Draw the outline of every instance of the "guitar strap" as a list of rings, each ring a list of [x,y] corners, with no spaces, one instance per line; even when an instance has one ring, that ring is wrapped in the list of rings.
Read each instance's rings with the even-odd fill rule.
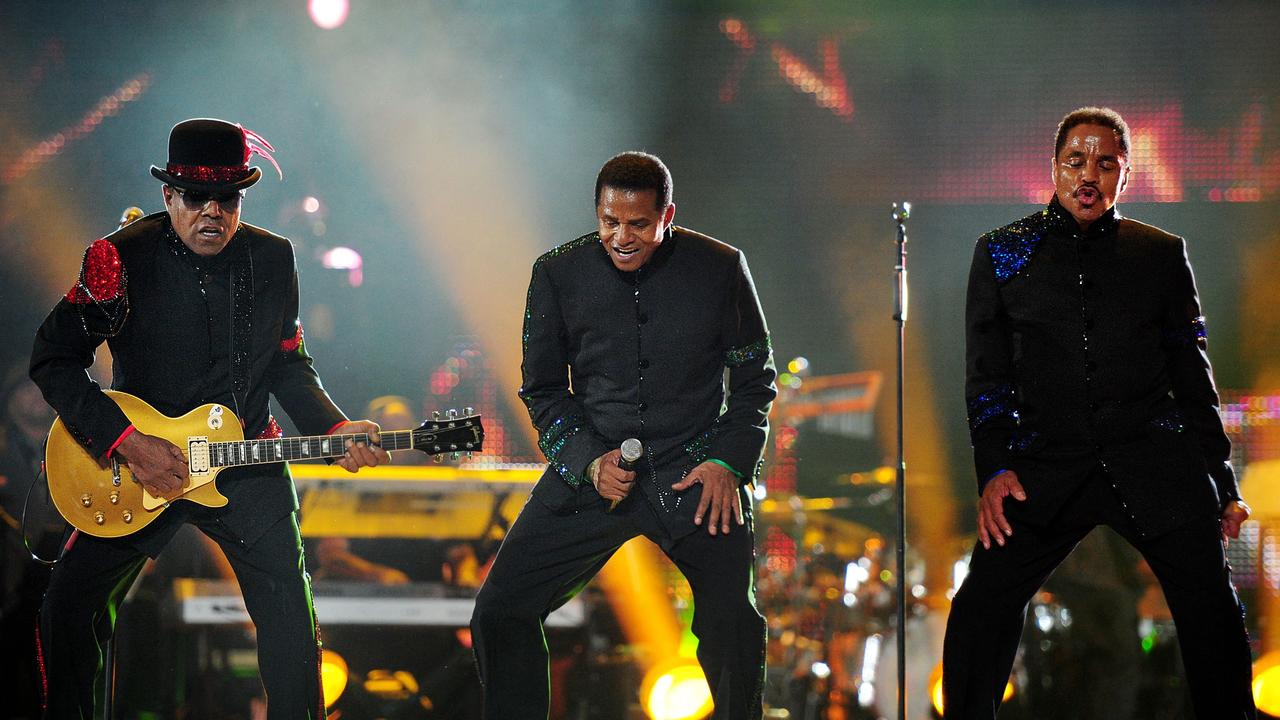
[[[249,238],[241,227],[236,245],[237,252],[232,259],[230,270],[230,339],[229,356],[232,394],[237,406],[235,412],[245,422],[249,381],[252,334],[253,302],[253,273],[252,256]]]

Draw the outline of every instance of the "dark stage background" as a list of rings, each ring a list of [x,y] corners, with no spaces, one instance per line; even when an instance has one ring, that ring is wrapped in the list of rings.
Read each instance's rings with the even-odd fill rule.
[[[972,530],[974,490],[962,396],[964,283],[975,238],[1031,211],[1049,199],[1053,132],[1060,116],[1081,104],[1108,105],[1123,113],[1133,129],[1135,170],[1122,212],[1187,237],[1209,325],[1210,348],[1220,387],[1255,393],[1280,389],[1280,45],[1280,6],[1270,2],[886,3],[647,2],[353,2],[345,25],[324,31],[309,20],[306,3],[18,2],[0,6],[0,290],[7,318],[0,330],[0,369],[24,363],[42,315],[72,283],[84,245],[111,231],[125,206],[162,210],[159,185],[146,170],[164,162],[168,128],[186,117],[213,116],[240,122],[274,143],[284,180],[267,168],[245,203],[243,219],[289,236],[297,245],[308,343],[332,396],[352,415],[377,395],[410,397],[415,412],[485,401],[497,429],[497,460],[538,460],[518,398],[519,328],[530,263],[543,251],[593,229],[591,182],[603,160],[623,149],[644,149],[664,157],[674,174],[677,221],[745,249],[768,317],[779,363],[805,356],[809,377],[875,369],[893,377],[891,201],[912,201],[908,400],[909,532],[930,597],[940,597]],[[801,438],[797,468],[801,492],[858,498],[836,476],[892,463],[892,386],[884,386],[870,435],[848,444]],[[323,258],[333,248],[351,248],[361,260],[360,272],[325,268]],[[881,510],[852,515],[881,533],[891,528]]]

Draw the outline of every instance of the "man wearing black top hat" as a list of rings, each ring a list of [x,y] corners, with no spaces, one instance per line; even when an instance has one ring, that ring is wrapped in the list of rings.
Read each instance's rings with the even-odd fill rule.
[[[946,718],[991,720],[996,715],[1017,649],[1027,603],[1047,577],[1095,526],[1106,523],[1142,553],[1160,582],[1174,618],[1196,716],[1202,720],[1255,718],[1250,686],[1251,657],[1240,605],[1224,554],[1224,540],[1236,537],[1249,514],[1234,476],[1207,351],[1205,323],[1183,239],[1120,215],[1114,206],[1131,172],[1130,128],[1114,110],[1090,107],[1070,112],[1059,125],[1051,168],[1056,192],[1046,209],[982,236],[976,246],[969,278],[966,314],[966,392],[979,489],[978,538],[966,580],[954,599],[945,637],[943,682]]]
[[[622,544],[641,534],[658,544],[690,582],[695,607],[692,626],[718,720],[761,718],[766,623],[754,606],[754,551],[749,486],[759,475],[776,375],[767,326],[743,252],[707,236],[673,225],[672,181],[666,166],[655,156],[628,151],[612,158],[599,170],[595,190],[598,230],[547,252],[534,263],[524,324],[521,394],[550,464],[505,539],[478,596],[471,624],[477,661],[484,689],[485,717],[495,720],[546,719],[548,712],[548,655],[541,621],[580,591]],[[632,471],[620,467],[620,445],[629,438],[641,439],[646,453]],[[642,612],[671,612],[657,606]]]
[[[168,441],[141,433],[85,372],[96,348],[105,339],[113,357],[113,388],[137,396],[165,415],[178,416],[206,402],[229,406],[242,421],[246,437],[279,437],[282,432],[269,412],[268,395],[273,395],[303,434],[378,432],[376,423],[347,420],[324,391],[303,341],[293,249],[289,240],[239,221],[244,191],[259,180],[262,171],[248,164],[253,153],[271,160],[271,146],[251,131],[221,120],[195,119],[176,124],[170,135],[168,164],[150,170],[161,182],[166,211],[144,217],[88,247],[78,280],[48,316],[35,337],[30,374],[73,435],[92,455],[118,458],[155,497],[175,497],[188,476],[182,451]],[[103,539],[76,532],[66,541],[42,607],[37,646],[46,675],[47,718],[92,718],[104,642],[111,636],[116,608],[148,556],[157,555],[182,523],[193,523],[220,545],[235,571],[247,607],[257,627],[260,672],[271,718],[323,717],[316,628],[296,517],[297,497],[285,463],[226,469],[216,483],[230,503],[220,509],[179,501],[140,532],[118,539]],[[350,471],[389,459],[379,447],[352,446],[337,463]],[[119,672],[161,675],[163,668],[120,668]]]

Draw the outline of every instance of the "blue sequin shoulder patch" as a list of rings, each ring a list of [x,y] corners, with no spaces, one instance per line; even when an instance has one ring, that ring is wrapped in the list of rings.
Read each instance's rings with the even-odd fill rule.
[[[987,233],[981,239],[986,245],[998,284],[1006,283],[1022,271],[1032,258],[1039,244],[1047,232],[1057,222],[1050,212],[1046,209]]]

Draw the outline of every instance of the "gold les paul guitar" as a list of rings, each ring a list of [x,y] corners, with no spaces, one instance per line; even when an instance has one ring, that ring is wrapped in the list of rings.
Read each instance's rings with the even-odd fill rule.
[[[344,455],[346,442],[371,443],[367,434],[353,434],[245,440],[239,419],[225,405],[205,404],[176,419],[165,416],[137,397],[117,391],[106,391],[140,432],[165,439],[184,450],[190,478],[179,496],[169,499],[152,496],[119,461],[90,455],[70,434],[60,417],[52,425],[46,448],[46,467],[49,491],[56,508],[70,524],[85,533],[100,537],[121,537],[137,532],[152,522],[174,500],[187,500],[211,507],[224,507],[229,500],[217,490],[214,480],[224,468],[278,462],[336,458]],[[413,449],[440,456],[480,450],[484,435],[480,416],[467,410],[462,416],[452,410],[411,430],[380,432],[380,447],[389,451]]]

